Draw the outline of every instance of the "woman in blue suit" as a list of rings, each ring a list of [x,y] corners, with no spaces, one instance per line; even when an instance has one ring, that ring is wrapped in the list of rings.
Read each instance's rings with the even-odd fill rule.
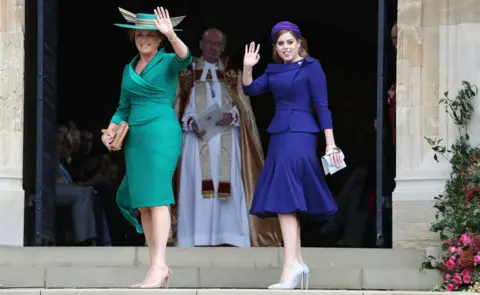
[[[250,96],[256,96],[268,91],[272,91],[276,105],[275,115],[267,130],[271,135],[266,162],[258,181],[250,213],[262,218],[278,216],[284,241],[285,256],[283,273],[279,283],[270,286],[269,289],[294,289],[303,278],[308,275],[309,269],[302,259],[300,237],[300,228],[297,214],[302,213],[316,216],[321,219],[330,218],[338,209],[327,186],[322,169],[316,155],[318,133],[323,129],[327,143],[326,152],[336,166],[340,165],[339,150],[335,145],[331,115],[328,105],[326,80],[319,61],[308,56],[306,43],[297,25],[289,22],[281,22],[273,27],[271,34],[273,41],[273,58],[276,64],[269,64],[264,74],[252,81],[252,67],[259,62],[259,47],[252,43],[245,48],[244,67],[242,80],[244,92]],[[313,103],[319,118],[319,124],[315,121],[311,109]]]

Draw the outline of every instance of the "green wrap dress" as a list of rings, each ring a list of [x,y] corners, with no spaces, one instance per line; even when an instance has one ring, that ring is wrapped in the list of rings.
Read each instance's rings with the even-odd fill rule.
[[[166,53],[162,48],[139,75],[135,71],[135,67],[139,59],[138,55],[126,66],[123,73],[119,106],[110,122],[118,124],[122,121],[128,122],[129,130],[124,142],[124,146],[126,165],[126,174],[119,187],[117,194],[117,203],[123,215],[136,229],[139,234],[143,232],[142,226],[134,214],[133,209],[175,204],[172,185],[172,179],[182,149],[182,130],[175,112],[173,104],[178,83],[178,73],[188,66],[193,61],[190,52],[186,58],[180,59],[175,53]]]

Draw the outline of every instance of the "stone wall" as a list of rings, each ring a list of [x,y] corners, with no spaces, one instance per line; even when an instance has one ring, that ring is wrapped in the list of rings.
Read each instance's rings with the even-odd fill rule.
[[[24,235],[24,192],[22,188],[23,133],[24,89],[24,0],[0,0],[0,215],[2,219],[0,223],[0,245],[22,246]]]
[[[449,178],[450,169],[447,162],[436,163],[433,159],[433,155],[424,137],[443,137],[448,145],[452,143],[458,133],[455,126],[443,109],[438,107],[438,101],[448,89],[453,96],[461,86],[461,81],[466,80],[480,86],[480,1],[476,0],[398,0],[398,13],[397,98],[397,187],[393,197],[393,227],[394,247],[418,247],[439,246],[438,235],[428,231],[434,218],[433,197],[443,190],[445,181]],[[476,108],[477,114],[469,128],[475,144],[480,142],[480,103],[477,98]]]

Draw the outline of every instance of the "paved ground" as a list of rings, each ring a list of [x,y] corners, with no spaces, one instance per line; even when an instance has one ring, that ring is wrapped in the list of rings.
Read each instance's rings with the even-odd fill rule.
[[[286,290],[279,291],[254,289],[245,289],[241,290],[237,289],[180,289],[158,290],[140,290],[118,289],[0,289],[0,295],[7,295],[88,295],[151,295],[155,294],[170,295],[258,295],[295,295],[299,294],[318,295],[447,295],[451,292],[432,292],[410,291],[376,291],[360,290],[356,291],[336,290],[309,290],[305,291],[299,290],[292,291]]]

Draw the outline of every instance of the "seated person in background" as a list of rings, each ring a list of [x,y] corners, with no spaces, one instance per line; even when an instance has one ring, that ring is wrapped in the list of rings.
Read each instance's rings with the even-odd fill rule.
[[[75,243],[89,243],[92,239],[96,239],[97,244],[104,245],[111,245],[110,237],[104,211],[100,199],[96,197],[95,190],[91,187],[77,185],[73,181],[71,176],[63,164],[70,156],[70,150],[71,144],[66,136],[59,133],[58,144],[58,156],[59,174],[57,180],[56,191],[57,189],[56,200],[58,207],[71,207],[74,230]]]
[[[92,134],[84,131],[77,129],[76,125],[73,121],[69,121],[66,135],[70,141],[72,145],[69,158],[68,157],[65,164],[64,162],[65,167],[69,172],[75,182],[85,182],[88,177],[85,170],[86,168],[85,166],[91,158],[90,156],[90,152],[92,144],[91,140]]]
[[[73,235],[75,244],[83,244],[88,243],[97,238],[97,233],[95,220],[94,205],[95,192],[93,188],[89,187],[84,187],[74,184],[70,175],[66,169],[63,163],[69,156],[70,143],[64,133],[60,129],[57,135],[57,150],[58,172],[56,187],[56,203],[57,207],[67,207],[71,208],[72,216],[72,220],[74,231]]]

